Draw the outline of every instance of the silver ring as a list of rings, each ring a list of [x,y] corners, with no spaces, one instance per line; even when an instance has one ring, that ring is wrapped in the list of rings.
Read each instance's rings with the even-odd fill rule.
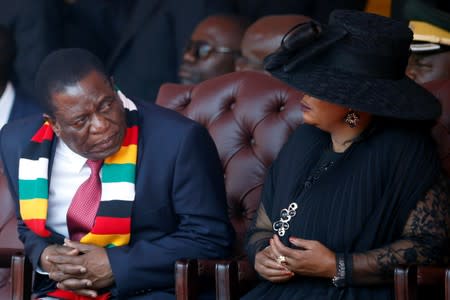
[[[286,257],[282,255],[281,255],[277,257],[276,260],[278,264],[281,264],[286,262]]]

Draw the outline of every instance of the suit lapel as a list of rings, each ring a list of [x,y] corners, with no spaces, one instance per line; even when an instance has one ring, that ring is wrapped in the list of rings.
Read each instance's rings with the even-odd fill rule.
[[[125,31],[122,35],[117,45],[109,57],[106,65],[110,72],[114,67],[123,50],[125,49],[128,44],[136,34],[141,27],[144,26],[144,22],[148,20],[152,14],[160,8],[163,3],[163,0],[141,0],[136,2],[133,12],[132,16]]]

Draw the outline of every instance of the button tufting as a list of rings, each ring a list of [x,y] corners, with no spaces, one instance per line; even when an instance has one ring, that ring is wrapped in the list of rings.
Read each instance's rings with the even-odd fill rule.
[[[285,107],[284,105],[283,105],[279,107],[279,112],[284,111]]]
[[[251,145],[255,145],[256,143],[255,139],[253,138],[251,138],[250,143]]]
[[[229,104],[229,109],[232,110],[233,110],[235,106],[235,102],[234,101]]]

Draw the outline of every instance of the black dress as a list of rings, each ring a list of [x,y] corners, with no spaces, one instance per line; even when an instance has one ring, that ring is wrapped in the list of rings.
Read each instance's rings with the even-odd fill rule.
[[[294,133],[270,169],[264,187],[261,204],[248,235],[248,254],[253,266],[256,253],[266,247],[273,234],[277,233],[285,245],[289,245],[289,236],[319,241],[334,252],[344,254],[347,259],[347,288],[336,288],[329,278],[304,277],[297,275],[286,283],[276,284],[264,280],[243,299],[393,299],[392,270],[398,262],[438,262],[448,244],[446,231],[441,222],[449,222],[449,213],[446,180],[439,180],[439,164],[432,141],[426,134],[399,127],[373,126],[368,130],[343,153],[337,154],[330,150],[331,140],[329,134],[309,125],[302,125]],[[295,212],[288,222],[281,222],[280,214],[284,208]],[[416,209],[420,200],[426,209]],[[419,225],[426,218],[428,222],[424,228]]]

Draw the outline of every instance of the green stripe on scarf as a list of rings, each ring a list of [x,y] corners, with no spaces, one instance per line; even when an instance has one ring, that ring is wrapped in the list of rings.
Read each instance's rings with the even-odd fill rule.
[[[102,170],[102,182],[107,183],[120,182],[124,182],[135,183],[135,164],[104,164]]]
[[[19,179],[19,190],[20,200],[24,200],[36,198],[44,198],[44,199],[48,198],[48,183],[47,179],[39,178],[38,179],[32,180],[27,180]]]

